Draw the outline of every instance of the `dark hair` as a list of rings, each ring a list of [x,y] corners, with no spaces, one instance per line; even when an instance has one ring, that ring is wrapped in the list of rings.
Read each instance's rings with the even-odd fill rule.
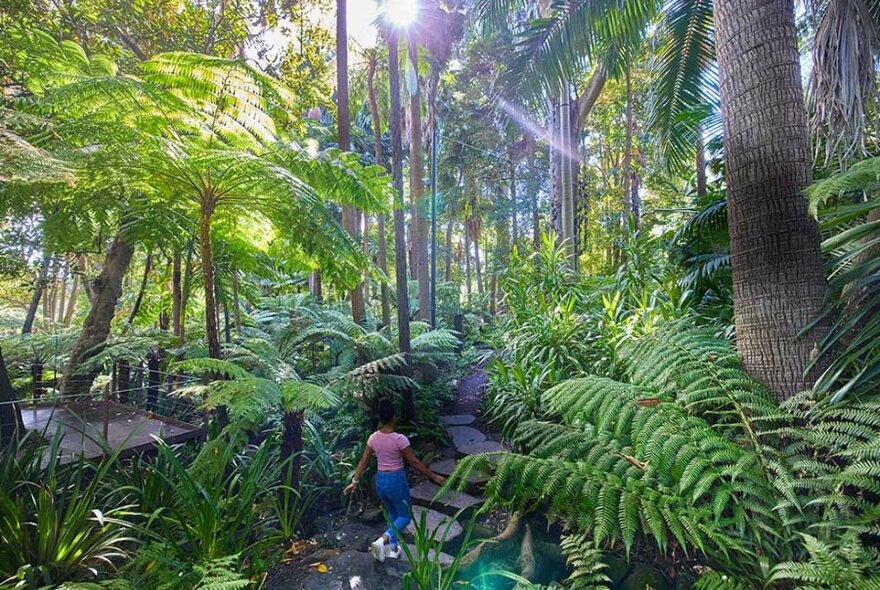
[[[383,398],[379,400],[377,412],[381,424],[387,424],[394,420],[396,413],[396,409],[393,401],[389,398]]]

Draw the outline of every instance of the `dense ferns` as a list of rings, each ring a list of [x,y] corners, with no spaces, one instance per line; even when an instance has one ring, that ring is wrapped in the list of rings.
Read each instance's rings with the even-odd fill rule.
[[[878,588],[877,580],[866,576],[878,557],[863,545],[864,535],[877,533],[880,487],[880,417],[876,400],[827,405],[803,396],[782,405],[740,369],[732,345],[708,332],[677,323],[622,348],[627,382],[592,375],[565,381],[540,394],[542,415],[519,423],[510,437],[517,452],[464,459],[452,482],[464,482],[474,469],[495,470],[486,490],[491,503],[523,511],[542,506],[598,547],[622,543],[628,553],[640,543],[654,543],[664,553],[685,553],[711,568],[700,584],[706,588],[761,587],[769,582],[813,588]],[[848,568],[863,572],[843,578],[839,572]]]

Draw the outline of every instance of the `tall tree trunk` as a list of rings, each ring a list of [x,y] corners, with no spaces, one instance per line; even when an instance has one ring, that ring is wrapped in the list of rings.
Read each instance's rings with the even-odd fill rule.
[[[181,296],[180,319],[178,341],[181,346],[185,343],[186,329],[186,321],[189,297],[192,289],[193,265],[193,261],[195,245],[195,239],[191,238],[188,248],[184,272]]]
[[[158,350],[151,350],[147,356],[147,381],[146,404],[146,410],[153,412],[157,412],[159,405],[159,392],[161,380],[159,372],[161,356]]]
[[[466,276],[466,293],[469,297],[472,292],[472,279],[470,257],[470,252],[471,248],[470,243],[471,239],[469,225],[466,220],[465,224],[464,235],[464,246],[465,252],[464,252]]]
[[[67,300],[68,268],[67,270],[66,264],[56,294],[56,300],[53,304],[53,321],[60,323],[64,317],[65,307]]]
[[[533,248],[536,251],[540,250],[541,242],[540,221],[538,207],[538,186],[536,176],[535,155],[535,142],[532,136],[526,135],[526,155],[528,174],[528,180],[527,184],[529,195],[531,211],[532,235]]]
[[[453,220],[450,215],[450,219],[448,220],[445,235],[445,244],[446,248],[445,259],[445,282],[451,282],[451,274],[453,251],[452,234],[453,236]]]
[[[41,264],[40,270],[22,329],[22,334],[28,334],[32,332],[35,319],[48,277],[49,267],[51,263],[51,257],[44,252],[44,258]]]
[[[517,246],[518,238],[517,201],[516,170],[516,162],[514,158],[515,154],[511,150],[509,163],[510,171],[510,196],[511,218],[511,225],[512,231],[511,238],[513,246]]]
[[[111,323],[115,314],[117,302],[122,293],[122,282],[134,253],[134,245],[118,234],[107,253],[102,271],[92,284],[94,296],[89,312],[79,336],[71,349],[69,357],[60,386],[60,395],[65,396],[79,395],[89,389],[97,374],[76,375],[82,363],[87,359],[87,353],[104,342],[110,333]]]
[[[319,303],[323,300],[323,296],[322,281],[320,271],[314,271],[310,274],[308,282],[309,292]]]
[[[303,433],[302,425],[303,419],[303,412],[284,412],[281,447],[279,456],[285,475],[285,484],[294,490],[299,490],[302,469]]]
[[[428,264],[428,244],[427,239],[428,225],[423,183],[424,174],[422,144],[421,106],[418,71],[418,54],[414,36],[411,32],[407,36],[407,51],[409,59],[409,68],[413,74],[414,86],[410,88],[411,132],[410,150],[411,192],[413,202],[414,232],[412,243],[415,262],[415,273],[419,290],[419,318],[426,321],[430,320],[430,280]]]
[[[145,262],[144,271],[138,293],[134,305],[127,321],[126,329],[130,327],[133,323],[140,310],[145,292],[149,279],[150,272],[152,271],[152,252],[148,252]]]
[[[398,304],[398,333],[399,349],[406,359],[406,363],[402,370],[405,375],[411,374],[410,361],[411,350],[406,259],[405,226],[403,214],[404,209],[403,184],[403,164],[402,145],[398,37],[392,27],[388,31],[391,108],[392,172],[395,190],[394,223],[395,249],[395,268]],[[416,416],[413,392],[408,387],[403,394],[404,399],[402,417],[403,421],[412,423]]]
[[[622,213],[622,228],[625,233],[628,227],[628,217],[632,212],[631,194],[632,180],[632,169],[634,126],[632,81],[629,66],[625,70],[626,97],[625,114],[625,133],[624,154],[622,166],[622,179],[623,185],[621,209]]]
[[[369,64],[367,79],[368,102],[371,116],[374,146],[374,156],[377,164],[387,166],[383,156],[381,136],[381,121],[375,87],[375,77],[377,65],[376,59],[372,59]],[[377,216],[378,246],[378,260],[381,271],[387,276],[388,272],[385,218],[385,214],[380,212]],[[388,284],[382,280],[381,287],[382,325],[390,325],[390,301]]]
[[[233,319],[237,336],[240,338],[242,330],[242,324],[240,308],[239,287],[238,271],[233,270],[231,274],[231,290],[233,309]]]
[[[336,56],[338,129],[338,146],[343,151],[350,151],[350,124],[348,72],[347,27],[347,0],[336,0]],[[351,205],[343,205],[343,224],[354,241],[358,242],[360,211]],[[363,286],[359,283],[350,293],[352,317],[355,322],[360,324],[363,320],[365,305],[363,293]]]
[[[11,383],[2,354],[2,349],[0,349],[0,448],[6,447],[16,440],[24,430],[24,426],[17,403],[17,397],[14,389]]]
[[[805,115],[793,0],[716,0],[714,7],[725,145],[737,347],[747,371],[783,399],[812,386],[815,375],[804,375],[816,342],[825,328],[820,324],[801,337],[800,332],[821,313],[826,288],[817,224],[809,217],[802,191],[811,181],[811,153]]]
[[[479,233],[476,233],[472,238],[474,249],[474,264],[478,294],[482,295],[484,291],[483,285],[479,241]]]
[[[203,281],[204,285],[206,338],[208,346],[208,351],[211,358],[221,358],[221,348],[219,336],[217,300],[215,294],[215,271],[213,261],[211,238],[211,232],[212,218],[215,206],[212,197],[202,197],[199,228],[199,240]]]
[[[172,329],[174,334],[178,339],[181,337],[182,315],[182,257],[180,252],[176,251],[173,256],[172,263]]]
[[[705,162],[705,148],[702,128],[697,129],[697,140],[695,164],[696,166],[696,189],[697,197],[701,198],[706,195],[707,191],[706,160]]]
[[[73,271],[71,290],[66,310],[63,317],[63,326],[68,327],[71,325],[76,309],[79,292],[79,288],[80,276],[78,271]]]

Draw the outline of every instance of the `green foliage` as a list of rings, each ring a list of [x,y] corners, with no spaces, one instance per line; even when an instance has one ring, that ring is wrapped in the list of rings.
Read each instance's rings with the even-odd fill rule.
[[[699,588],[750,588],[786,578],[812,584],[835,579],[837,570],[869,571],[875,554],[858,544],[858,533],[875,531],[877,507],[873,499],[880,492],[877,443],[880,433],[874,399],[835,405],[804,395],[782,405],[740,368],[732,343],[714,336],[712,330],[675,321],[620,347],[625,381],[592,375],[563,382],[542,393],[543,406],[533,419],[517,421],[510,437],[516,452],[470,457],[462,460],[449,485],[465,481],[476,469],[495,471],[486,489],[490,503],[518,510],[545,508],[569,526],[586,532],[594,546],[612,546],[620,541],[628,552],[645,543],[653,543],[664,553],[681,550],[709,564],[715,572],[703,576]],[[855,584],[867,580],[856,572],[848,580]],[[797,534],[811,530],[809,539]],[[771,574],[772,565],[785,564]]]
[[[877,572],[880,565],[880,556],[875,548],[865,546],[855,533],[847,533],[832,546],[808,534],[802,535],[804,544],[809,554],[809,561],[797,563],[788,562],[777,565],[773,570],[772,581],[787,581],[799,590],[820,590],[825,589],[856,590],[871,590],[880,587],[880,576]]]
[[[181,453],[163,444],[159,445],[158,456],[154,462],[138,464],[140,482],[132,489],[147,520],[140,526],[142,534],[183,563],[195,564],[236,555],[257,555],[260,547],[272,540],[266,503],[276,492],[280,475],[277,456],[268,443],[241,451],[233,440],[221,435],[204,446],[193,463],[187,466]],[[154,575],[162,575],[163,571],[156,571]]]
[[[194,566],[194,571],[200,578],[194,590],[237,590],[250,587],[253,583],[237,570],[239,559],[239,555],[235,555],[212,560]]]
[[[460,511],[454,516],[445,519],[432,529],[427,525],[427,511],[421,511],[417,519],[413,521],[414,540],[412,544],[404,543],[400,545],[406,556],[411,568],[404,576],[404,590],[449,590],[460,584],[459,575],[462,559],[475,542],[471,537],[475,521],[473,515],[466,525],[462,543],[450,563],[444,563],[441,557],[441,550],[453,528],[457,526],[462,512]]]
[[[833,392],[833,400],[839,400],[846,396],[873,393],[880,382],[880,322],[876,321],[880,298],[876,278],[879,267],[880,229],[880,158],[871,158],[856,163],[846,171],[817,182],[806,191],[814,212],[822,208],[821,228],[827,236],[821,246],[828,256],[830,316],[831,327],[820,343],[820,352],[832,361],[817,381],[816,387],[819,392]]]
[[[131,506],[121,504],[106,488],[110,470],[116,464],[116,455],[108,451],[109,457],[95,463],[83,459],[69,460],[62,450],[60,430],[46,445],[34,434],[26,435],[18,444],[18,448],[0,454],[0,540],[0,583],[13,583],[22,588],[35,589],[48,584],[57,584],[94,575],[98,567],[109,566],[126,557],[126,544],[132,540],[129,534]]]

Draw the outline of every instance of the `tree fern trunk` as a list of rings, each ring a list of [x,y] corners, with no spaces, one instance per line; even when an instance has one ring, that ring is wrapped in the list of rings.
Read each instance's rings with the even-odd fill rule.
[[[746,369],[782,399],[810,387],[815,379],[804,374],[822,328],[813,329],[805,336],[799,335],[821,311],[826,288],[817,225],[809,216],[802,190],[811,180],[811,152],[805,116],[793,0],[716,0],[714,7],[725,145],[737,345]]]
[[[213,261],[211,238],[211,228],[213,211],[214,207],[209,196],[202,200],[199,228],[201,262],[204,287],[205,307],[205,325],[209,356],[213,358],[221,358],[221,347],[219,337],[217,301],[215,291],[215,271]]]

